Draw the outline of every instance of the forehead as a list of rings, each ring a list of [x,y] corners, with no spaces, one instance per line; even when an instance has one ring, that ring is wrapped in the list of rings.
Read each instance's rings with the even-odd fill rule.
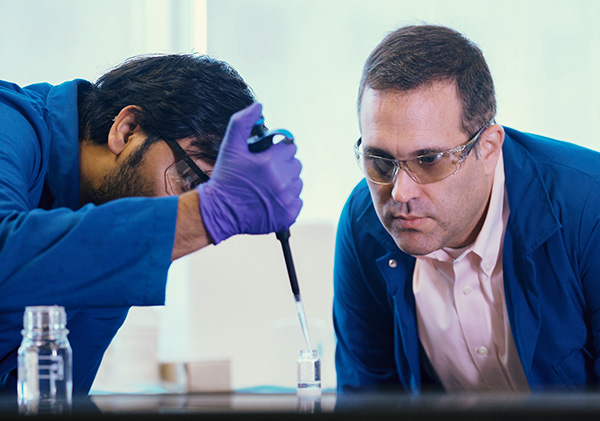
[[[360,119],[361,134],[365,147],[381,149],[397,157],[410,155],[422,150],[430,149],[432,150],[450,148],[464,142],[464,134],[461,129],[461,115],[462,109],[454,84],[440,82],[406,92],[366,89],[361,100]]]

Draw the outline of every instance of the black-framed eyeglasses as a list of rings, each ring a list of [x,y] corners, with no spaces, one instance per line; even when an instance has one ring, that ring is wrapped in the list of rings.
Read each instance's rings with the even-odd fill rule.
[[[165,181],[168,193],[174,195],[178,195],[186,192],[209,180],[211,171],[206,172],[200,169],[193,160],[175,140],[167,139],[163,139],[171,149],[176,157],[176,161],[165,170]]]
[[[358,139],[354,146],[355,155],[357,162],[367,179],[377,184],[389,185],[394,183],[400,169],[404,170],[417,184],[427,184],[440,181],[457,173],[462,169],[465,160],[478,141],[483,132],[495,122],[493,120],[477,131],[475,135],[463,144],[448,150],[423,154],[407,160],[399,160],[392,158],[383,157],[364,152],[361,147],[362,138]]]

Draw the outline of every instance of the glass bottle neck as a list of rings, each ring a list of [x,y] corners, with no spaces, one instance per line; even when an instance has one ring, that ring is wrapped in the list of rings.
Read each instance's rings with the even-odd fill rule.
[[[36,329],[32,330],[22,330],[22,334],[24,339],[35,340],[65,340],[69,331],[66,329]]]
[[[317,350],[301,350],[300,353],[300,358],[305,359],[319,359]]]

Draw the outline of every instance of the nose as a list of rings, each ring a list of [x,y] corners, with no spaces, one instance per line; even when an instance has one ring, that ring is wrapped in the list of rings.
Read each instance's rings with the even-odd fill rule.
[[[411,199],[415,199],[419,196],[421,189],[419,184],[410,177],[410,176],[403,168],[399,168],[395,177],[391,194],[393,199],[398,203],[408,203]]]

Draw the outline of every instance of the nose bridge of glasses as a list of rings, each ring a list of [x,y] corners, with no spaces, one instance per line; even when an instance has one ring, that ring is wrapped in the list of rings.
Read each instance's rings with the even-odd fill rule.
[[[394,201],[401,203],[406,203],[417,196],[420,188],[420,184],[416,179],[415,175],[411,172],[405,161],[397,161],[396,170],[391,185],[391,195]]]

